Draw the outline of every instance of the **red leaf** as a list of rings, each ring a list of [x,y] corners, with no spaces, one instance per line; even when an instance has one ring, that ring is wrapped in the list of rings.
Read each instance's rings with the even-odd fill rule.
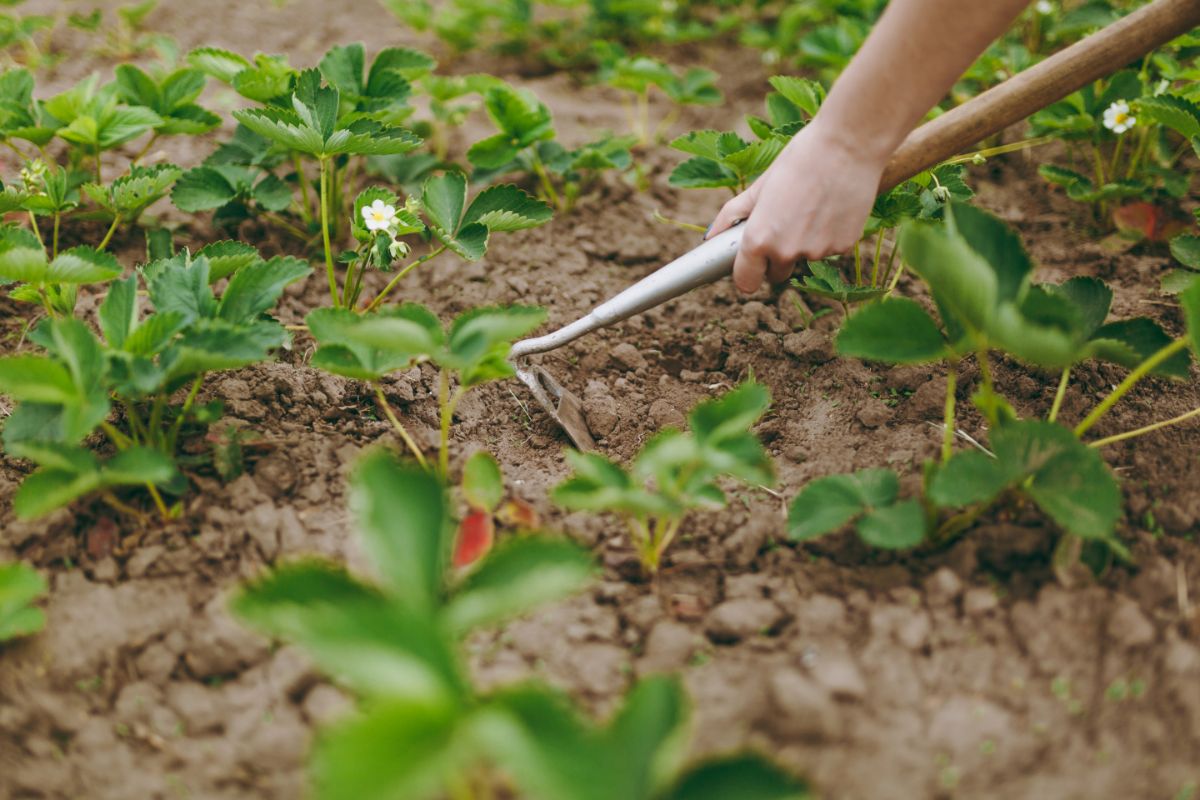
[[[473,511],[460,523],[453,561],[454,567],[461,568],[469,566],[481,558],[491,549],[494,539],[494,524],[490,513],[482,511]]]
[[[520,499],[514,498],[500,506],[497,512],[497,517],[502,525],[524,531],[535,530],[540,527],[538,514],[530,504]]]
[[[1136,201],[1116,208],[1112,215],[1115,226],[1123,232],[1136,234],[1140,238],[1152,241],[1165,241],[1188,227],[1188,222],[1172,209],[1143,201]]]

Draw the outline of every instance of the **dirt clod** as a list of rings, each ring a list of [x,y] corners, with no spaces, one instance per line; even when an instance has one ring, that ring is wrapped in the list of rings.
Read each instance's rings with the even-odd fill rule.
[[[754,635],[770,633],[785,620],[786,616],[782,609],[772,600],[745,598],[727,601],[713,608],[706,619],[705,630],[710,639],[717,643],[733,643]]]

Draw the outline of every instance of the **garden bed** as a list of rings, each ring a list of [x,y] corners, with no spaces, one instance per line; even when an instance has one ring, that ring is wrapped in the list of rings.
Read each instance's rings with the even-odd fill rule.
[[[453,435],[455,462],[481,448],[496,454],[515,495],[535,505],[546,524],[593,548],[605,566],[603,579],[585,594],[470,641],[473,665],[485,686],[539,674],[604,714],[639,674],[681,669],[695,707],[693,748],[701,754],[755,745],[806,776],[826,797],[1191,797],[1200,781],[1200,617],[1184,615],[1182,591],[1200,592],[1200,471],[1196,462],[1200,423],[1192,422],[1104,450],[1125,492],[1121,531],[1136,559],[1096,579],[1053,571],[1056,531],[1034,510],[1008,507],[991,512],[954,545],[899,557],[870,550],[849,534],[800,546],[785,537],[786,504],[807,481],[828,474],[887,464],[915,487],[923,460],[939,453],[945,375],[939,368],[886,366],[833,357],[840,310],[802,328],[792,289],[741,297],[724,281],[541,358],[541,363],[581,398],[601,452],[627,460],[660,427],[681,424],[690,407],[753,374],[771,390],[774,405],[755,429],[778,464],[778,493],[743,488],[722,512],[689,518],[657,578],[643,577],[616,520],[553,509],[546,493],[566,475],[565,439],[515,380],[488,385],[462,401]],[[315,343],[302,332],[276,362],[219,375],[200,394],[225,401],[225,425],[248,431],[245,474],[228,483],[201,469],[181,520],[143,529],[96,502],[29,523],[14,520],[9,501],[27,468],[15,459],[0,458],[0,561],[19,556],[52,577],[45,632],[0,652],[0,797],[298,798],[311,733],[350,704],[292,647],[275,648],[228,617],[224,599],[235,585],[278,560],[314,552],[362,566],[346,508],[345,473],[364,447],[396,439],[364,385],[307,367]],[[569,215],[497,242],[476,265],[445,258],[418,269],[402,292],[447,317],[478,305],[519,302],[547,307],[549,331],[699,243],[697,235],[653,220],[654,212],[704,225],[724,199],[720,192],[679,192],[665,183],[677,156],[654,147],[647,152],[648,192],[609,177]],[[1018,228],[1045,281],[1091,274],[1113,285],[1116,316],[1147,314],[1178,335],[1182,321],[1156,290],[1170,259],[1153,245],[1117,252],[1090,237],[1076,207],[1048,187],[1018,154],[972,169],[978,202]],[[315,0],[294,0],[281,9],[251,4],[169,4],[152,21],[183,44],[288,53],[294,65],[314,63],[331,44],[363,40],[369,51],[413,37],[373,13],[336,12]],[[452,71],[487,70],[534,90],[553,111],[565,141],[626,124],[619,104],[605,88],[581,87],[566,75],[523,77],[514,61],[473,56]],[[727,127],[742,111],[758,109],[768,73],[752,54],[706,44],[675,60],[709,64],[721,71],[727,106],[687,113],[684,125]],[[1154,379],[1142,385],[1096,430],[1104,435],[1200,407],[1200,387]],[[384,386],[418,443],[437,446],[436,372],[416,367]],[[1053,398],[1058,377],[1001,360],[996,377],[1023,413],[1043,413]],[[1121,377],[1121,369],[1081,367],[1061,413],[1072,424]],[[289,289],[277,316],[292,325],[327,300],[321,274]],[[59,64],[46,86],[66,86],[97,63],[84,59]],[[274,234],[246,224],[241,235],[268,254],[281,247]],[[983,420],[971,410],[958,421],[964,433],[984,441]],[[117,241],[122,263],[139,261],[139,234]],[[978,378],[966,367],[957,392],[964,408]],[[206,153],[171,152],[169,159],[188,167]],[[7,353],[19,334],[11,318],[3,323]],[[194,228],[178,238],[203,244],[210,232]],[[900,292],[920,297],[922,285],[904,277]],[[19,313],[4,300],[0,318]]]

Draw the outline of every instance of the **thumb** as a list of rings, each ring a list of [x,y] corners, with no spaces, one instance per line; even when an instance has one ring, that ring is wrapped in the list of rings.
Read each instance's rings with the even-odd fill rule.
[[[711,238],[728,229],[738,222],[747,219],[756,205],[758,191],[756,183],[726,203],[715,218],[705,236],[706,240]]]

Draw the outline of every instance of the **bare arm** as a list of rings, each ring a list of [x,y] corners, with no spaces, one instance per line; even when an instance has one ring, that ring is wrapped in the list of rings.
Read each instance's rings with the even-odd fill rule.
[[[834,85],[813,122],[797,134],[772,165],[750,188],[727,203],[714,221],[709,236],[719,233],[740,218],[748,221],[734,269],[734,283],[741,291],[755,291],[765,276],[776,282],[787,279],[799,258],[815,259],[850,249],[861,234],[888,159],[913,128],[987,46],[1004,31],[1029,0],[892,0],[858,53]]]

